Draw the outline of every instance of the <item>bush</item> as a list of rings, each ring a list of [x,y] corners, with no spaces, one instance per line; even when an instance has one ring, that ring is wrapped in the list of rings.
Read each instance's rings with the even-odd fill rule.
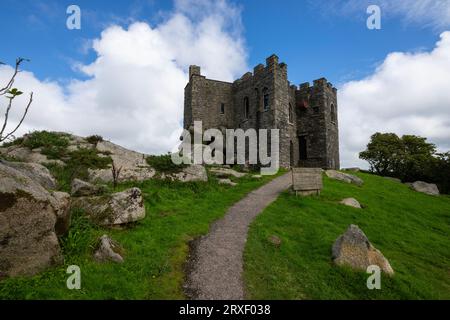
[[[157,171],[165,173],[176,173],[181,171],[187,166],[184,164],[179,164],[181,165],[174,164],[171,158],[171,154],[169,153],[170,154],[160,155],[151,155],[146,158],[147,163],[153,168]]]
[[[83,180],[87,180],[89,175],[88,172],[89,169],[106,169],[112,161],[111,157],[100,157],[95,149],[82,148],[68,153],[68,154],[65,166],[54,164],[48,164],[47,167],[58,182],[58,189],[65,191],[70,191],[70,186],[73,179],[78,178]]]
[[[99,141],[100,142],[104,141],[103,140],[103,137],[99,135],[93,135],[86,137],[86,141],[90,143],[91,144],[97,145]]]
[[[41,153],[45,155],[50,159],[60,159],[67,155],[66,153],[69,142],[68,136],[66,134],[44,131],[35,131],[25,136],[22,141],[21,145],[30,149],[41,148]]]

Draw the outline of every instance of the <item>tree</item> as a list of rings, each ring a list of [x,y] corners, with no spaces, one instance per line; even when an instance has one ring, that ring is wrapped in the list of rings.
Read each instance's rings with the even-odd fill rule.
[[[23,122],[33,101],[33,92],[30,93],[30,97],[20,120],[14,129],[8,132],[6,132],[10,114],[13,104],[14,99],[24,93],[18,89],[13,87],[14,82],[17,75],[20,71],[19,69],[22,62],[30,60],[22,58],[16,58],[15,68],[13,74],[8,82],[4,88],[0,88],[0,96],[4,96],[8,101],[6,107],[3,123],[0,130],[0,143],[1,143],[15,137],[12,135],[16,132]],[[1,65],[5,63],[0,62]]]
[[[395,133],[376,133],[371,136],[369,144],[367,145],[367,149],[359,154],[359,157],[369,162],[371,171],[375,172],[380,175],[392,175],[400,160],[400,155],[402,151],[402,141]]]
[[[426,141],[426,138],[412,135],[405,135],[400,138],[395,133],[375,133],[371,138],[366,150],[360,153],[360,158],[369,162],[372,171],[380,175],[394,176],[408,181],[417,180],[426,180],[431,174],[431,165],[436,159],[435,155],[436,149],[435,145]]]

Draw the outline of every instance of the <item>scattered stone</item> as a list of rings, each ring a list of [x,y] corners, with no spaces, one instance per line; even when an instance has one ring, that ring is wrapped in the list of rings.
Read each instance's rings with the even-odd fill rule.
[[[99,195],[104,194],[106,190],[105,186],[97,186],[79,179],[75,179],[72,181],[71,188],[71,195],[75,197],[84,196]]]
[[[362,230],[357,225],[350,225],[344,234],[337,238],[332,248],[332,259],[335,264],[341,266],[348,266],[360,270],[366,271],[368,266],[373,265],[379,266],[382,271],[389,275],[393,275],[394,271],[388,261],[379,250],[376,249],[370,242]]]
[[[334,170],[326,170],[325,172],[326,174],[329,178],[345,182],[354,184],[360,186],[364,185],[363,184],[363,180],[356,176]]]
[[[344,198],[340,203],[344,205],[352,207],[361,209],[362,208],[360,204],[356,199],[352,198]]]
[[[246,175],[246,173],[239,172],[232,169],[224,168],[211,168],[210,171],[211,172],[215,174],[216,176],[221,177],[225,177],[232,176],[238,178],[240,178]]]
[[[0,160],[2,162],[6,165],[15,169],[37,182],[47,189],[56,189],[56,181],[52,175],[51,175],[49,170],[44,166],[40,164],[36,163],[12,162]]]
[[[59,197],[53,195],[37,182],[33,180],[28,176],[13,168],[0,163],[0,269],[3,276],[33,275],[49,267],[62,262],[62,256],[55,228],[58,213],[65,212],[67,203],[61,201]]]
[[[252,175],[252,178],[259,179],[263,178],[262,177],[262,175]]]
[[[422,181],[417,181],[411,184],[410,183],[410,188],[418,192],[424,193],[430,195],[434,195],[436,196],[440,194],[439,191],[438,186],[437,188],[436,184],[427,183]]]
[[[124,260],[122,256],[118,253],[122,251],[122,250],[117,242],[113,241],[109,236],[103,235],[99,240],[99,245],[97,249],[94,254],[94,259],[98,262],[105,262],[112,261],[118,263],[123,263]]]
[[[238,183],[233,182],[229,179],[219,179],[219,184],[234,186],[238,185],[236,184]]]
[[[385,176],[384,178],[389,180],[395,182],[401,183],[401,179],[396,178],[392,177]]]
[[[195,181],[206,182],[208,181],[208,177],[207,172],[204,166],[202,165],[191,165],[186,167],[180,172],[172,175],[171,174],[172,179],[173,179],[184,182],[191,182]]]
[[[279,247],[281,245],[282,241],[279,237],[275,235],[271,235],[268,239],[268,241],[277,247]]]
[[[141,220],[145,217],[145,209],[143,200],[141,190],[137,188],[133,188],[120,192],[108,195],[73,198],[71,206],[73,208],[83,209],[87,215],[91,218],[93,222],[101,225],[108,226],[125,224]]]

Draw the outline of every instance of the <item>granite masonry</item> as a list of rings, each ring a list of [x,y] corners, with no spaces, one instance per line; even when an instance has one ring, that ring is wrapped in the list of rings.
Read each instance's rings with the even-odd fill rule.
[[[279,59],[275,54],[266,59],[266,65],[259,64],[254,68],[253,73],[249,72],[233,83],[209,79],[201,75],[200,66],[190,66],[189,73],[189,82],[185,88],[184,117],[184,129],[192,130],[194,121],[202,121],[203,129],[216,128],[225,131],[225,129],[280,129],[280,143],[279,154],[281,167],[317,167],[327,169],[339,169],[339,151],[337,105],[337,90],[324,77],[314,81],[312,86],[308,83],[303,83],[298,87],[288,82],[287,67],[286,63],[279,63]]]

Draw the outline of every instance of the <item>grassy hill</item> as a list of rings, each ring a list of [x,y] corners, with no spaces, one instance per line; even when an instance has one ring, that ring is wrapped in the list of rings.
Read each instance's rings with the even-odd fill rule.
[[[450,196],[435,197],[412,191],[405,185],[369,174],[357,173],[366,182],[360,187],[329,179],[324,176],[324,188],[321,196],[297,197],[286,192],[260,215],[251,226],[244,257],[245,261],[245,276],[248,298],[257,299],[450,299]],[[365,232],[369,239],[388,259],[396,273],[392,279],[382,276],[381,290],[367,290],[366,283],[368,274],[334,266],[331,260],[331,246],[339,235],[343,233],[350,224],[356,224]],[[365,208],[357,209],[338,204],[341,199],[354,196]],[[278,249],[267,239],[273,235],[278,236],[283,242]]]
[[[121,184],[117,191],[133,186],[139,187],[143,193],[146,210],[146,218],[124,229],[110,229],[93,226],[81,212],[73,212],[71,228],[68,235],[62,238],[61,242],[65,260],[64,265],[54,268],[32,277],[12,278],[0,281],[0,299],[185,299],[182,286],[184,279],[183,265],[187,257],[189,241],[208,232],[210,224],[224,215],[228,208],[243,197],[249,192],[274,178],[269,175],[256,180],[249,175],[239,179],[232,178],[239,184],[234,187],[220,185],[214,176],[210,176],[209,182],[193,182],[187,183],[154,179],[140,183]],[[121,264],[111,263],[96,263],[92,257],[98,237],[106,233],[120,243],[124,250],[125,263]],[[69,276],[65,271],[69,265],[78,265],[81,270],[81,290],[68,290],[65,282]]]

